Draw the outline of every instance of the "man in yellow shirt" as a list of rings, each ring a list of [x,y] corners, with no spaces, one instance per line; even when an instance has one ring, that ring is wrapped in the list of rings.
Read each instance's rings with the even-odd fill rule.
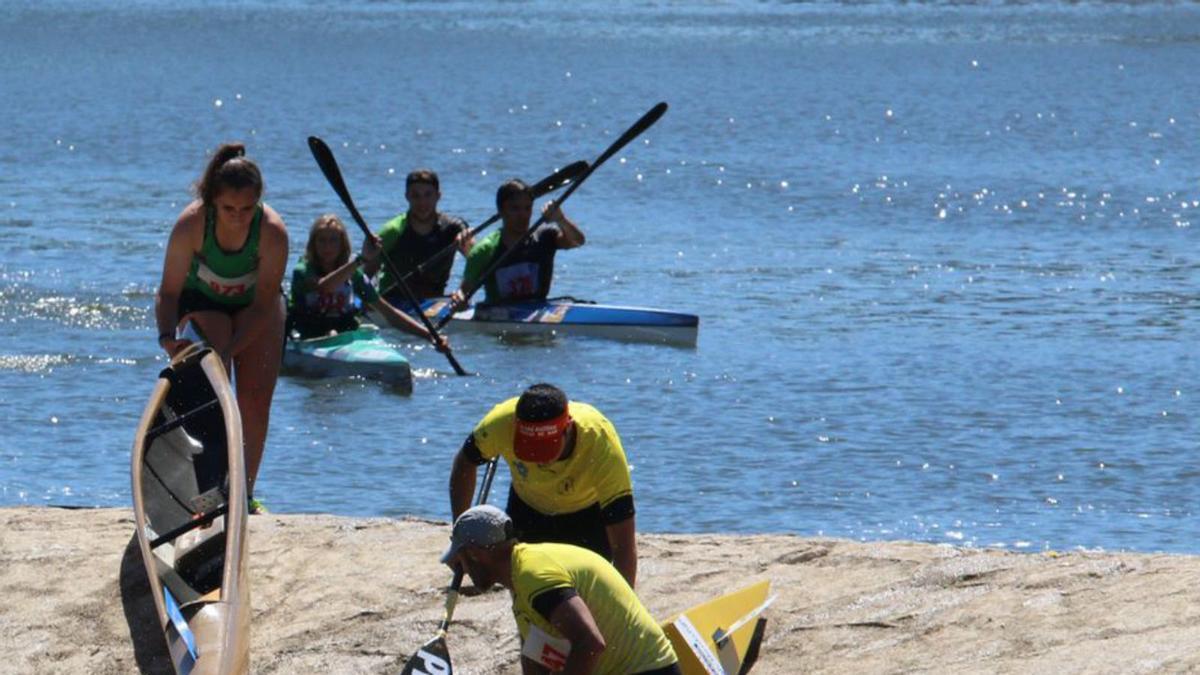
[[[546,543],[537,544],[521,543],[514,535],[513,521],[501,510],[488,504],[466,509],[454,522],[450,545],[440,560],[447,565],[464,568],[476,587],[485,590],[497,582],[511,591],[513,612],[520,634],[522,672],[528,674],[560,671],[573,674],[680,675],[678,663],[670,641],[631,588],[613,566],[592,551],[568,544]]]
[[[499,403],[481,420],[455,456],[450,481],[451,509],[455,519],[471,505],[478,466],[501,456],[509,465],[512,481],[506,509],[521,541],[568,543],[590,549],[612,563],[632,588],[635,584],[637,567],[635,515],[630,474],[619,436],[610,421],[589,404],[569,400],[559,388],[544,383],[531,386],[521,396]]]

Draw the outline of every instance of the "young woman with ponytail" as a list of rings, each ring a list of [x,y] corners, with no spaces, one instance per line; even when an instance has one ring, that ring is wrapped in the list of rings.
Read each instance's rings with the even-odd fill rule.
[[[221,356],[233,379],[243,425],[246,467],[251,496],[262,457],[269,423],[270,406],[281,360],[285,313],[280,289],[288,252],[288,236],[284,222],[274,210],[261,201],[265,186],[258,166],[246,156],[243,145],[234,143],[219,146],[194,189],[196,200],[184,208],[170,234],[155,306],[159,345],[172,357],[198,335]],[[252,499],[252,512],[260,510],[257,501]]]

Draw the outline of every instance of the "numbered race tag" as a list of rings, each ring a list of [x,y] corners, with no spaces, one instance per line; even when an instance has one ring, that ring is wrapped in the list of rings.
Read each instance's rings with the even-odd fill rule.
[[[559,672],[563,670],[571,649],[570,641],[552,636],[543,631],[535,625],[531,625],[528,635],[521,650],[521,654],[554,672]]]

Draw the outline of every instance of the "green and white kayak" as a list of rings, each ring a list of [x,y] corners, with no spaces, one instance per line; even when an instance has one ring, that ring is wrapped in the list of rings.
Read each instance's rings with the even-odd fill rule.
[[[409,362],[400,349],[382,338],[376,325],[365,324],[357,329],[333,335],[306,339],[289,339],[284,351],[283,366],[288,371],[313,377],[334,377],[357,376],[384,382],[395,387],[410,391],[412,386],[412,374]]]

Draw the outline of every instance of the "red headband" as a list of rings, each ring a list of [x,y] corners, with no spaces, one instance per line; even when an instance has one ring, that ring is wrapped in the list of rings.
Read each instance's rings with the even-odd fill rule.
[[[562,450],[561,441],[571,422],[569,411],[564,410],[561,415],[553,419],[535,422],[516,420],[513,443],[514,453],[520,460],[537,463],[548,463],[557,459]]]

